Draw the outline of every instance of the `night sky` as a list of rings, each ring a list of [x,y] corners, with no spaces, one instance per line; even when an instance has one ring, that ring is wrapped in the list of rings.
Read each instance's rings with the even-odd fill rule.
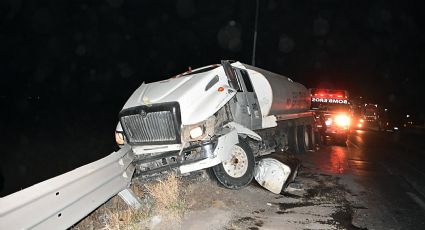
[[[237,60],[251,64],[256,4],[255,0],[226,0],[205,1],[183,0],[172,1],[144,0],[92,0],[88,1],[36,0],[1,0],[0,5],[0,102],[2,112],[0,126],[3,138],[0,144],[3,149],[12,146],[21,146],[16,157],[18,161],[28,161],[28,149],[38,145],[38,151],[49,152],[49,157],[57,156],[58,148],[74,149],[83,148],[88,162],[99,157],[89,152],[107,151],[114,146],[113,133],[117,120],[117,114],[126,100],[141,83],[162,80],[183,72],[190,66],[194,68],[216,63],[223,59]],[[404,1],[302,0],[292,1],[260,0],[256,62],[256,66],[285,75],[309,87],[328,87],[346,89],[354,96],[363,96],[367,102],[378,103],[393,110],[412,113],[423,120],[425,102],[424,80],[425,70],[424,1]],[[3,163],[10,159],[2,153]],[[24,174],[28,172],[28,166],[22,166]],[[64,165],[64,170],[73,166]],[[103,140],[101,145],[95,140]]]
[[[202,1],[184,0],[172,1],[106,0],[101,1],[7,0],[1,2],[0,15],[1,24],[0,39],[2,63],[1,68],[1,97],[40,96],[43,100],[48,97],[82,99],[81,103],[96,101],[121,104],[134,88],[143,81],[149,82],[166,78],[184,71],[190,66],[194,68],[218,62],[224,58],[239,60],[251,64],[252,46],[255,16],[255,1]],[[419,4],[409,1],[343,1],[339,0],[293,1],[261,0],[260,5],[258,27],[257,66],[286,75],[310,87],[325,86],[348,89],[354,95],[361,95],[378,103],[408,103],[407,107],[419,107],[424,105],[420,82],[425,74],[424,29],[422,11],[425,5],[421,0]]]

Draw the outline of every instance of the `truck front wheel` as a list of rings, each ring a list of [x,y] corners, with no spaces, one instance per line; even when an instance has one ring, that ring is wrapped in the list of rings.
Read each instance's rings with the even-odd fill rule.
[[[228,160],[224,161],[220,164],[213,167],[212,169],[213,173],[222,186],[231,189],[238,189],[242,188],[246,186],[252,181],[253,177],[254,167],[255,163],[254,156],[249,146],[246,141],[240,138],[239,143],[233,146]]]

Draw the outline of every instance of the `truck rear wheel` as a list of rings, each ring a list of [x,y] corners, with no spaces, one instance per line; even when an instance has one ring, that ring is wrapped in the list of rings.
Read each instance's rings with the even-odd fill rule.
[[[298,135],[297,132],[298,131],[297,126],[291,126],[293,127],[289,127],[287,131],[288,135],[288,141],[290,153],[291,152],[295,154],[299,153]]]
[[[314,129],[313,131],[312,125],[306,125],[305,128],[305,133],[307,140],[308,138],[307,150],[311,150],[314,151],[316,143],[315,142]]]
[[[304,153],[307,151],[309,143],[309,138],[306,132],[306,126],[302,125],[298,125],[300,126],[297,126],[297,140],[299,153]]]
[[[212,169],[213,173],[222,186],[231,189],[238,189],[242,188],[246,186],[252,181],[255,163],[254,156],[249,146],[246,141],[240,138],[239,143],[233,146],[231,151],[229,160],[225,161],[220,164],[213,167]]]

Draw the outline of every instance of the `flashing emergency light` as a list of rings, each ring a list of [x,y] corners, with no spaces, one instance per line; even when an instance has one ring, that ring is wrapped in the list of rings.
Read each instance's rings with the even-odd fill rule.
[[[340,90],[324,89],[313,89],[311,94],[317,97],[334,98],[347,98],[346,92],[344,90]]]

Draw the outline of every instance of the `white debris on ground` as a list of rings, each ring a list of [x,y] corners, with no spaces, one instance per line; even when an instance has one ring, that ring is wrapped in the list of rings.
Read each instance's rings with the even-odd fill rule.
[[[257,164],[255,168],[254,175],[255,180],[262,186],[275,194],[279,194],[282,190],[286,181],[287,181],[291,171],[290,167],[279,161],[275,159],[271,158],[265,158],[260,160]]]

